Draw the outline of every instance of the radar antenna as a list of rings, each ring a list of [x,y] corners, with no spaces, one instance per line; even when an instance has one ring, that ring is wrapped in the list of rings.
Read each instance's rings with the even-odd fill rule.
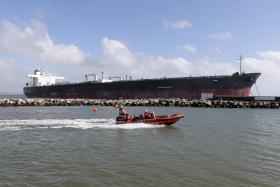
[[[240,76],[242,73],[242,60],[245,59],[241,56],[243,55],[240,55],[239,59],[236,60],[239,60],[240,64]]]

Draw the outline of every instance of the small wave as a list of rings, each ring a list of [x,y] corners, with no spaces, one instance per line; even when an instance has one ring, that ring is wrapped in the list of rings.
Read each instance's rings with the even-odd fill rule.
[[[149,128],[153,128],[164,127],[164,125],[154,125],[142,123],[117,124],[116,124],[114,119],[40,119],[42,120],[36,119],[30,119],[24,120],[15,119],[11,120],[0,120],[0,131],[9,130],[14,130],[35,129],[54,129],[67,128],[88,129],[98,128],[105,129],[130,129]]]

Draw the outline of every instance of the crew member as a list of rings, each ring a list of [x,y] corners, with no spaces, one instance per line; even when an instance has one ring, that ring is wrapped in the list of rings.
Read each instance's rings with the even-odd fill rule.
[[[155,116],[154,112],[150,113],[152,112],[148,112],[147,108],[146,111],[144,113],[144,118],[150,119],[155,117]]]
[[[121,116],[125,117],[126,120],[128,117],[128,113],[124,108],[123,110],[123,106],[120,106],[118,107],[119,111],[119,116]]]

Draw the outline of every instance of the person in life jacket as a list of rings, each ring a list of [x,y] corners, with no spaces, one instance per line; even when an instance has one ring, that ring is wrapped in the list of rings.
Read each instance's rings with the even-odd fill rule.
[[[155,116],[154,112],[150,113],[152,112],[148,112],[147,108],[146,111],[144,113],[144,118],[149,119],[156,117]]]
[[[124,109],[123,110],[123,106],[118,106],[119,112],[119,116],[124,117],[126,119],[127,119],[129,115],[128,116],[128,112]]]

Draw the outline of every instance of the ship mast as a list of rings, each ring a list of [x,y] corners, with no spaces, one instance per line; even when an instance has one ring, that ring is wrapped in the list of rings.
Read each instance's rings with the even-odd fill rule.
[[[240,59],[236,59],[239,60],[240,64],[240,76],[242,73],[242,62],[243,58],[241,54],[239,58]]]

